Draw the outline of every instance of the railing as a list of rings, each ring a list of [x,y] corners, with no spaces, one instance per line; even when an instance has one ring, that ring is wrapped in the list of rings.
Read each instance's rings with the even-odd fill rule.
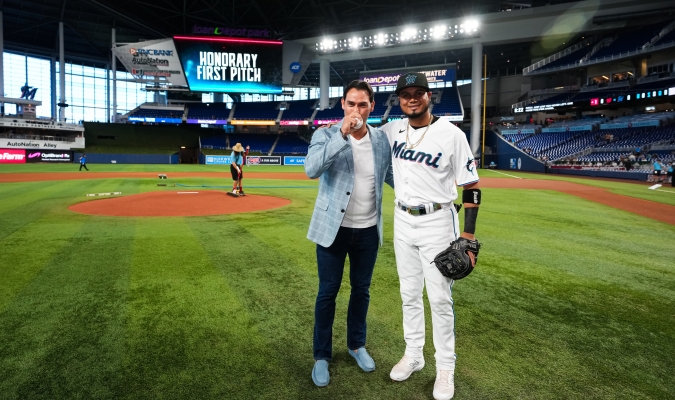
[[[576,62],[565,65],[550,68],[540,71],[536,70],[526,73],[525,68],[523,71],[523,75],[533,75],[541,73],[549,73],[561,70],[577,68],[605,62],[609,61],[622,59],[645,53],[656,51],[672,47],[675,47],[675,40],[658,45],[649,47],[642,49],[635,50],[594,59],[583,62]]]
[[[69,142],[75,142],[77,138],[73,137],[58,136],[36,135],[23,135],[8,133],[3,133],[5,134],[0,134],[0,138],[10,139],[15,140],[15,139],[28,140],[39,140],[48,141]]]
[[[523,69],[523,75],[527,75],[531,71],[535,70],[558,59],[568,55],[582,48],[587,46],[592,43],[598,38],[592,37],[582,42],[572,46],[542,60],[530,66]]]

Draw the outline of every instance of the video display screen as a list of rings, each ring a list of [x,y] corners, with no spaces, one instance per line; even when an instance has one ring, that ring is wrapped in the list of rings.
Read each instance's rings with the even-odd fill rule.
[[[282,90],[282,42],[274,40],[264,40],[210,37],[174,36],[173,40],[185,74],[190,91],[241,93],[280,94]]]

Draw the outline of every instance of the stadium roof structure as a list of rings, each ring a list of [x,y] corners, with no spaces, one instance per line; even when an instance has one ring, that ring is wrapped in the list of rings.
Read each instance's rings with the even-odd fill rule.
[[[64,22],[66,60],[87,62],[97,65],[110,64],[111,30],[116,28],[116,42],[131,43],[192,33],[194,26],[242,28],[268,30],[273,38],[300,41],[309,49],[311,42],[327,35],[341,35],[414,24],[432,23],[440,19],[476,17],[490,15],[494,19],[508,19],[512,14],[527,24],[528,17],[544,7],[574,7],[578,4],[602,7],[616,2],[635,7],[657,7],[668,2],[653,0],[612,2],[608,0],[573,1],[569,0],[458,0],[450,1],[426,0],[130,0],[0,0],[4,29],[4,44],[6,50],[58,58],[58,23]],[[342,85],[358,77],[358,71],[454,63],[469,76],[471,69],[471,45],[455,45],[418,50],[412,48],[399,52],[342,55],[331,60],[331,85]],[[482,51],[488,55],[489,69],[500,70],[507,68],[518,70],[531,64],[534,58],[547,56],[565,47],[564,42],[575,39],[569,35],[558,36],[559,42],[542,54],[536,34],[497,43],[486,43]],[[312,64],[305,72],[300,83],[316,84],[319,79],[319,64]],[[619,22],[607,23],[601,29],[618,29],[630,19],[641,15],[634,13]],[[524,29],[517,21],[513,25],[513,30]]]

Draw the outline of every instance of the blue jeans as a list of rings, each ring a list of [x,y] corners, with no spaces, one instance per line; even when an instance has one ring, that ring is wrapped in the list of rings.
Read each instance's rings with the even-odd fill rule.
[[[314,360],[325,360],[330,361],[332,357],[332,330],[335,314],[336,300],[341,284],[346,256],[349,255],[351,292],[348,309],[347,322],[347,348],[354,350],[364,346],[366,341],[366,318],[370,297],[369,290],[379,245],[379,238],[377,226],[366,228],[352,228],[340,227],[335,240],[330,247],[317,246],[317,258],[319,282],[319,288],[315,308],[315,321],[313,341]]]

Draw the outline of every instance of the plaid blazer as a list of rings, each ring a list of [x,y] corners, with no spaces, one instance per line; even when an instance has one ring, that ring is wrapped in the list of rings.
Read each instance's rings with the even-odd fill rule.
[[[331,127],[319,129],[313,134],[305,163],[306,174],[312,179],[320,178],[319,190],[309,228],[307,238],[312,241],[324,247],[329,247],[334,241],[343,220],[354,184],[354,162],[350,141],[343,138],[340,129],[342,122]],[[393,172],[391,162],[391,149],[386,134],[381,130],[367,126],[369,132],[372,145],[374,167],[377,216],[378,220],[377,225],[381,246],[383,233],[382,224],[382,195],[384,182],[394,187]]]

